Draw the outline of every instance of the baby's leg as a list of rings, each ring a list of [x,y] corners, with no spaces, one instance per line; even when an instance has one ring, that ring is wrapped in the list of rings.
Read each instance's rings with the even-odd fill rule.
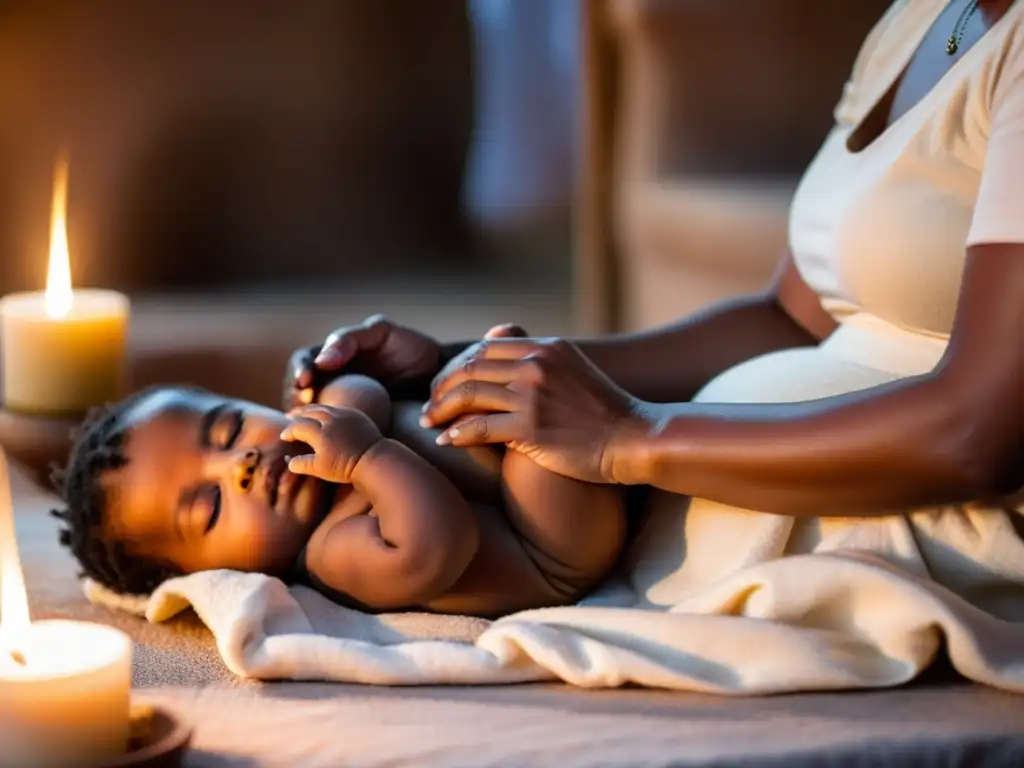
[[[627,530],[624,494],[619,486],[590,484],[568,478],[546,470],[518,451],[508,449],[503,461],[503,485],[505,514],[531,557],[553,585],[576,598],[596,586],[614,565],[623,547]]]

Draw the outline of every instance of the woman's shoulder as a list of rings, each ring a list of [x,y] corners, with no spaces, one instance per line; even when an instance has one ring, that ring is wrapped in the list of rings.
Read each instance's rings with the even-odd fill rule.
[[[987,62],[987,71],[990,76],[986,78],[990,105],[995,106],[1011,93],[1015,93],[1018,99],[1024,96],[1021,91],[1024,86],[1024,3],[1016,2],[1007,12],[1001,23],[1006,27],[1003,34],[993,43],[995,47]]]
[[[904,52],[909,42],[920,40],[946,0],[895,0],[868,33],[858,52],[834,114],[837,123],[856,122],[860,116],[859,111],[872,103],[877,96],[875,92],[881,81],[888,82],[892,74],[892,68]]]

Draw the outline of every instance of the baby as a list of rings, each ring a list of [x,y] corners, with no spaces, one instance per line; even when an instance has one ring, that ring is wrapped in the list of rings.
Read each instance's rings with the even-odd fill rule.
[[[420,402],[393,402],[382,385],[362,375],[343,375],[326,386],[313,403],[289,414],[192,388],[162,387],[144,391],[90,418],[82,427],[66,468],[55,477],[66,507],[53,513],[66,524],[60,535],[88,577],[120,593],[148,593],[168,577],[213,569],[259,572],[309,584],[340,603],[368,611],[421,610],[492,617],[520,610],[573,603],[592,591],[616,562],[626,537],[625,506],[620,488],[578,482],[549,472],[514,450],[468,449],[436,446],[437,431],[419,427]]]

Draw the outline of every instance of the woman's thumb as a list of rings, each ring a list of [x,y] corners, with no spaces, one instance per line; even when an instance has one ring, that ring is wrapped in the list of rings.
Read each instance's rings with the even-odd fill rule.
[[[508,323],[492,327],[484,336],[485,339],[508,338],[528,338],[529,334],[521,326],[514,324]]]

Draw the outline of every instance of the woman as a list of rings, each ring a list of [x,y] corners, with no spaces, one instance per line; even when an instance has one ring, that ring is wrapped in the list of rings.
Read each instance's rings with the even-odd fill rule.
[[[867,37],[836,111],[833,129],[801,182],[792,205],[789,249],[768,292],[723,303],[667,328],[579,343],[514,337],[445,348],[422,335],[378,319],[331,334],[313,364],[299,354],[291,396],[306,399],[317,379],[350,364],[397,386],[422,386],[439,371],[423,419],[433,425],[452,425],[441,439],[460,445],[507,442],[554,471],[587,481],[649,486],[694,498],[690,513],[749,515],[748,509],[780,517],[779,556],[796,535],[823,535],[828,517],[878,518],[907,513],[907,537],[934,579],[944,580],[935,553],[949,546],[998,548],[991,571],[977,581],[1017,585],[1011,615],[1024,621],[1022,515],[1006,498],[1024,483],[1024,3],[1010,0],[908,0],[896,2]]]

